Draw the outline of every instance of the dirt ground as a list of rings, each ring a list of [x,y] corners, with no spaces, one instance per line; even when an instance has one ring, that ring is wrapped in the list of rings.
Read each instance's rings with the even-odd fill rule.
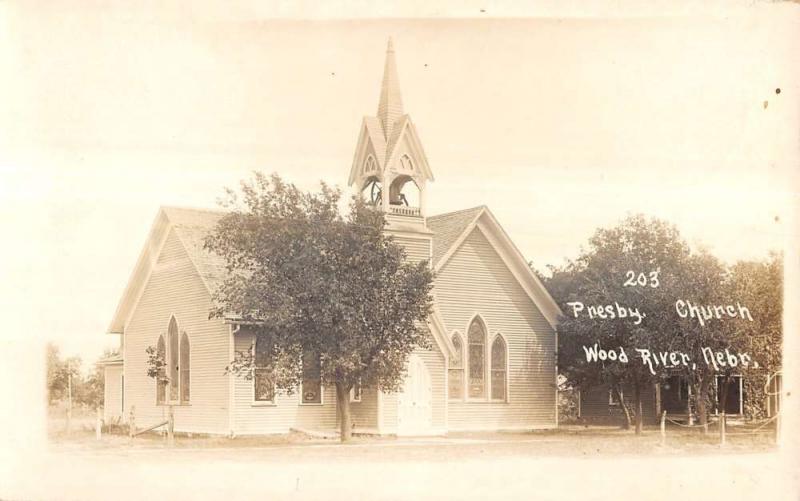
[[[731,430],[728,434],[725,447],[721,447],[719,434],[713,429],[706,436],[698,431],[672,427],[667,429],[667,439],[663,445],[659,429],[646,429],[641,436],[613,427],[592,427],[572,426],[551,430],[517,433],[452,433],[445,437],[416,437],[410,438],[358,436],[344,446],[335,438],[316,438],[299,433],[284,435],[228,438],[224,437],[198,437],[176,436],[174,451],[203,450],[217,454],[225,452],[244,459],[310,461],[334,457],[340,461],[360,461],[371,457],[394,461],[450,461],[454,457],[496,457],[526,455],[541,457],[561,457],[584,458],[627,455],[637,456],[652,455],[660,456],[751,453],[775,451],[773,430],[766,429],[752,432],[744,428]],[[51,451],[60,453],[79,452],[145,454],[149,451],[162,451],[167,449],[166,436],[158,433],[149,433],[133,439],[123,435],[106,434],[97,442],[94,432],[85,429],[73,431],[69,436],[62,432],[51,433]]]
[[[638,436],[616,429],[570,427],[548,432],[451,434],[447,437],[407,438],[358,438],[345,446],[332,439],[317,439],[297,434],[280,437],[202,438],[178,437],[174,448],[167,448],[163,438],[155,434],[131,440],[125,436],[107,435],[97,442],[91,432],[54,433],[46,452],[18,465],[8,478],[15,480],[0,489],[2,499],[144,499],[148,498],[189,499],[360,499],[616,499],[636,494],[639,499],[754,499],[768,495],[770,500],[797,498],[790,494],[798,473],[788,470],[785,458],[775,450],[771,433],[730,435],[727,446],[720,448],[717,435],[706,436],[680,429],[670,429],[666,445],[662,446],[657,428]]]

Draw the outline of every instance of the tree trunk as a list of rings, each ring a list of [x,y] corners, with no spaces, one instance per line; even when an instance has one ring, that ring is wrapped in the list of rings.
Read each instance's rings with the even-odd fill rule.
[[[339,416],[340,426],[340,439],[342,443],[349,441],[352,435],[352,424],[350,410],[350,391],[351,387],[341,382],[337,382],[336,385],[337,411]]]
[[[619,385],[615,385],[613,391],[615,391],[617,396],[618,402],[620,403],[620,407],[623,412],[624,422],[623,420],[622,428],[625,430],[630,430],[632,421],[631,418],[631,414],[627,404],[624,402],[623,393]]]
[[[704,434],[708,434],[708,408],[707,404],[709,385],[709,374],[703,374],[700,381],[699,388],[695,396],[700,426],[702,424]]]
[[[640,382],[637,380],[634,384],[635,415],[635,433],[638,435],[642,433],[643,419],[642,413],[643,409],[642,403]]]

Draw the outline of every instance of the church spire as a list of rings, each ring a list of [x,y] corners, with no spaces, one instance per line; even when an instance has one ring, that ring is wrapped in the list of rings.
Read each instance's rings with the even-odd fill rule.
[[[405,221],[424,226],[426,183],[434,179],[416,129],[409,115],[404,112],[397,74],[393,42],[389,38],[377,116],[364,116],[358,139],[348,182],[371,203],[380,208],[390,217],[399,217]]]
[[[395,123],[403,114],[403,107],[396,67],[394,46],[391,38],[389,38],[387,48],[380,98],[377,115],[381,123],[384,133],[384,137],[388,140],[391,135],[392,129]]]

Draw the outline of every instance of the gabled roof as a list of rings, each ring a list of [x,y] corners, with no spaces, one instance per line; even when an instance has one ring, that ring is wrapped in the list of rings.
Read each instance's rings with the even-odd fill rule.
[[[486,206],[480,206],[437,215],[427,218],[427,224],[430,230],[434,232],[433,244],[432,263],[435,266],[454,245],[460,236],[464,235],[465,231],[470,224],[475,222],[478,216]]]
[[[205,238],[227,212],[217,210],[179,208],[175,207],[164,207],[162,208],[196,268],[201,278],[210,292],[214,292],[224,279],[226,262],[221,256],[211,253],[204,249]]]
[[[98,360],[95,365],[105,366],[106,365],[118,365],[123,363],[123,357],[120,353],[109,357]]]
[[[224,280],[226,275],[225,259],[204,249],[205,238],[227,212],[218,210],[162,207],[159,211],[147,241],[131,276],[108,329],[108,333],[121,333],[144,288],[170,230],[174,230],[207,289],[212,294]],[[560,310],[510,239],[485,205],[429,217],[426,222],[432,231],[433,245],[432,263],[435,270],[439,270],[456,251],[471,232],[477,227],[482,231],[548,321],[555,327]],[[446,334],[434,324],[434,334],[443,337],[447,352],[451,351]]]
[[[211,293],[224,278],[226,264],[222,258],[206,251],[203,247],[205,237],[213,228],[225,212],[216,210],[169,207],[161,207],[152,226],[151,230],[124,291],[107,331],[109,333],[122,333],[125,325],[139,300],[169,233],[173,229],[180,240],[203,282]]]
[[[541,312],[550,325],[555,329],[558,323],[558,319],[562,312],[531,268],[528,262],[513,243],[486,205],[474,208],[435,216],[428,219],[428,227],[434,231],[432,263],[435,271],[439,271],[473,231],[478,229],[486,238],[533,302]]]

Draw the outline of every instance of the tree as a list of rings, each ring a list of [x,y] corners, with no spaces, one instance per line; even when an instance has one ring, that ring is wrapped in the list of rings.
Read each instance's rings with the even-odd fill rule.
[[[104,384],[105,380],[104,373],[104,369],[100,366],[94,365],[92,370],[87,377],[81,379],[77,387],[76,401],[81,404],[93,409],[102,408],[104,401]],[[119,354],[118,350],[114,349],[106,348],[101,358],[104,359],[110,358]]]
[[[644,364],[637,356],[637,347],[655,351],[670,344],[678,329],[671,309],[680,285],[681,269],[689,253],[689,248],[674,227],[663,221],[636,215],[625,219],[615,227],[597,230],[577,259],[560,268],[552,268],[553,275],[546,283],[565,314],[559,328],[559,366],[571,384],[583,389],[604,383],[622,397],[622,386],[633,388],[633,408],[629,408],[625,399],[619,398],[628,426],[633,417],[637,434],[641,432],[643,420],[642,392],[656,384],[665,374],[663,367]],[[587,348],[591,349],[598,348],[624,351],[629,358],[628,364],[614,361],[587,361]],[[591,319],[589,307],[597,308]]]
[[[693,303],[704,305],[724,305],[729,298],[726,293],[728,270],[719,260],[704,249],[687,257],[679,272],[682,291],[680,298],[690,298]],[[712,322],[702,325],[693,318],[676,318],[678,328],[672,338],[670,347],[688,354],[694,362],[704,360],[703,349],[720,350],[731,347],[728,343],[730,322]],[[699,422],[707,433],[709,410],[713,394],[713,382],[718,373],[714,367],[704,363],[697,363],[696,366],[688,366],[680,367],[677,372],[686,378],[692,389],[690,404],[697,413]]]
[[[744,389],[747,396],[745,400],[745,414],[751,418],[762,418],[766,416],[764,386],[767,376],[782,369],[782,354],[783,258],[781,254],[773,253],[764,261],[741,261],[734,264],[731,268],[726,290],[731,302],[738,301],[747,306],[754,321],[740,321],[730,325],[729,346],[740,353],[748,353],[758,363],[747,366],[729,369],[729,373],[736,372],[743,376]],[[722,396],[727,396],[727,385],[731,377],[727,377]]]
[[[251,379],[255,369],[266,371],[277,389],[292,393],[302,381],[304,361],[317,360],[321,384],[335,384],[342,442],[351,437],[349,392],[356,384],[388,391],[397,390],[401,385],[408,356],[418,347],[428,347],[430,342],[425,322],[432,308],[431,292],[433,276],[426,261],[414,264],[407,261],[403,249],[384,234],[385,216],[359,198],[352,198],[346,217],[339,212],[340,192],[323,184],[319,192],[303,192],[293,185],[285,183],[276,175],[269,177],[257,173],[253,180],[241,183],[241,198],[229,189],[225,205],[233,211],[222,218],[205,242],[206,248],[225,258],[228,276],[214,295],[216,305],[209,316],[218,318],[233,315],[252,330],[261,346],[268,346],[266,356],[256,357],[253,350],[238,353],[228,368],[235,373]]]
[[[71,357],[67,359],[61,359],[59,347],[50,341],[46,346],[47,352],[47,377],[48,403],[51,404],[55,402],[66,398],[69,390],[70,384],[76,385],[80,380],[80,373],[81,359],[78,357]]]

